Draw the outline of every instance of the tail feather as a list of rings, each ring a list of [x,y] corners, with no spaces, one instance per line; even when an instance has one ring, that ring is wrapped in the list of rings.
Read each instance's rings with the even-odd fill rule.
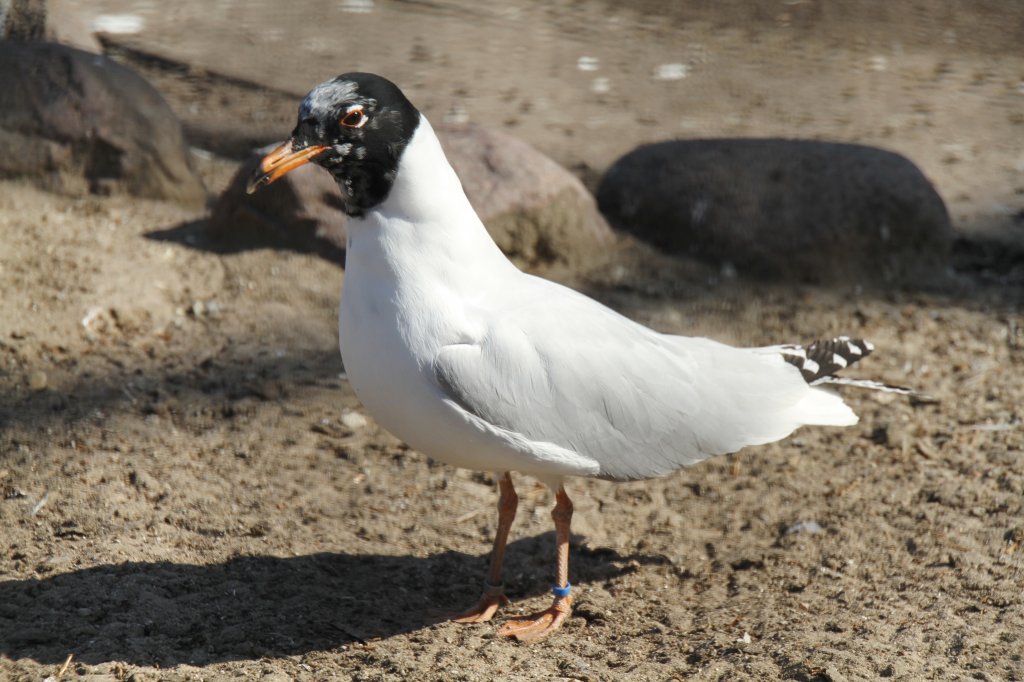
[[[809,385],[823,378],[832,376],[837,372],[854,364],[871,353],[875,347],[869,342],[862,339],[855,339],[848,336],[842,336],[827,340],[817,340],[806,346],[793,345],[780,347],[785,360],[799,369]]]
[[[793,412],[800,423],[806,425],[850,426],[858,423],[858,417],[839,395],[826,388],[812,388],[802,400],[793,407]]]
[[[835,376],[826,376],[809,383],[813,386],[826,384],[852,386],[860,388],[904,395],[917,395],[917,392],[913,389],[906,387],[892,385],[873,380]]]
[[[917,396],[918,392],[909,388],[866,379],[852,378],[837,376],[838,372],[854,364],[868,355],[874,350],[874,346],[868,341],[847,336],[841,336],[828,340],[817,340],[806,346],[793,345],[781,346],[779,350],[785,360],[799,369],[805,381],[811,386],[832,385],[843,385],[910,396]]]

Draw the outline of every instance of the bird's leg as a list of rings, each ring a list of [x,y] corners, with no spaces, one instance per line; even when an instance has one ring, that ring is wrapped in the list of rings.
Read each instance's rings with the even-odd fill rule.
[[[498,526],[490,559],[490,568],[484,590],[477,605],[451,619],[460,623],[477,623],[489,620],[500,606],[508,602],[504,594],[502,578],[504,556],[508,535],[517,511],[518,497],[515,491],[510,474],[506,472],[499,482]]]
[[[556,530],[557,554],[557,580],[553,588],[555,597],[551,607],[524,620],[510,620],[499,631],[499,635],[513,638],[524,642],[535,641],[547,636],[556,630],[570,613],[572,599],[570,595],[571,586],[568,580],[568,573],[570,526],[574,506],[561,485],[556,495],[556,504],[552,511],[552,516]]]

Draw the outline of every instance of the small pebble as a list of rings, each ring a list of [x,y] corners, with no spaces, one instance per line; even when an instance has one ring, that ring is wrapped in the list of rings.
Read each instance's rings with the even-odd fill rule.
[[[141,16],[130,14],[98,14],[93,20],[91,24],[92,31],[96,33],[117,34],[136,34],[142,31],[144,27],[144,21]]]
[[[803,533],[809,533],[814,534],[822,532],[823,528],[816,521],[810,520],[806,521],[799,521],[791,526],[786,530],[786,534]]]
[[[592,82],[591,87],[592,92],[599,94],[606,94],[610,92],[611,88],[609,79],[604,77],[594,78]]]
[[[94,323],[101,318],[104,312],[103,308],[94,306],[89,309],[81,321],[82,326],[88,329]]]
[[[344,12],[359,13],[371,13],[374,9],[374,0],[342,0],[340,4],[340,10]]]
[[[470,119],[470,115],[467,109],[458,105],[453,105],[445,115],[443,119],[445,123],[456,124],[466,124]]]
[[[655,78],[659,80],[677,80],[685,78],[689,72],[689,68],[686,64],[678,63],[666,63],[658,66],[655,71]]]
[[[345,427],[354,430],[358,430],[364,428],[368,425],[368,421],[364,415],[354,411],[347,411],[341,416],[341,420]]]
[[[30,374],[29,379],[29,387],[35,391],[40,391],[46,388],[48,384],[48,377],[46,373],[40,370],[41,371],[36,371]]]

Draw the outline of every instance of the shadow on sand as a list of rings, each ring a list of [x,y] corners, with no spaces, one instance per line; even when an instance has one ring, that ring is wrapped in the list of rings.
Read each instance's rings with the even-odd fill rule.
[[[345,251],[328,240],[315,235],[317,224],[311,220],[296,220],[285,229],[279,229],[272,220],[255,220],[236,233],[230,232],[221,235],[211,234],[208,228],[209,220],[204,218],[161,229],[153,230],[144,234],[145,238],[153,241],[179,244],[199,251],[222,255],[260,249],[279,249],[300,253],[316,255],[338,266],[344,265]]]
[[[322,553],[298,557],[244,556],[209,565],[133,562],[92,567],[46,578],[0,581],[0,656],[50,663],[62,662],[69,653],[88,665],[121,660],[136,665],[166,666],[299,654],[421,629],[444,620],[445,609],[456,611],[470,605],[477,596],[487,558],[450,551],[426,557]],[[609,549],[574,552],[573,581],[580,583],[603,581],[632,570],[623,563],[631,558],[641,563],[663,563],[661,556],[621,557]],[[509,544],[508,575],[540,573],[534,554],[553,555],[553,532]],[[541,594],[547,585],[539,579],[526,587],[526,594]],[[523,585],[509,584],[511,598],[521,598]]]

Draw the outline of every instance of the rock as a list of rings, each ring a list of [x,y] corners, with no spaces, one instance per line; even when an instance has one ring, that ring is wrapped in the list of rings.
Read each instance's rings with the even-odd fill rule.
[[[898,154],[867,146],[800,140],[764,139],[714,139],[665,142],[641,147],[618,160],[600,181],[597,202],[611,224],[672,253],[692,256],[743,276],[818,283],[907,284],[944,277],[953,232],[945,204],[915,164]]]
[[[32,372],[29,376],[29,386],[31,390],[36,391],[44,390],[48,384],[48,377],[46,373],[40,370]]]
[[[611,245],[614,236],[589,193],[577,178],[550,159],[516,138],[475,126],[442,126],[436,132],[471,201],[500,248],[523,267],[534,268],[555,265],[581,265]],[[215,205],[206,230],[218,241],[240,248],[259,246],[285,246],[303,251],[344,250],[346,238],[340,191],[330,175],[313,166],[301,167],[252,195],[245,194],[246,181],[262,154],[258,154],[246,161]]]
[[[828,665],[825,670],[825,677],[832,682],[844,682],[847,680],[847,676],[841,672],[835,665]]]
[[[330,174],[312,165],[307,165],[290,172],[274,183],[250,195],[246,193],[246,183],[264,154],[273,147],[267,147],[246,160],[215,204],[206,228],[209,236],[219,244],[241,248],[260,246],[292,249],[304,252],[315,252],[341,263],[346,242],[345,216],[339,187]]]
[[[344,426],[354,431],[357,431],[366,428],[369,422],[368,422],[367,418],[360,413],[355,411],[344,411],[341,417],[341,421]]]
[[[816,534],[820,533],[824,530],[819,523],[813,520],[802,520],[796,522],[786,529],[785,534],[789,535],[790,534],[803,533]]]
[[[470,200],[498,245],[511,258],[527,268],[552,264],[581,265],[609,247],[614,239],[612,231],[597,209],[594,199],[578,179],[556,163],[518,138],[474,125],[464,126],[443,126],[438,129],[438,136]]]
[[[0,178],[24,177],[45,188],[71,194],[123,192],[139,196],[199,204],[205,200],[205,189],[190,165],[180,123],[161,96],[141,76],[105,57],[50,43],[0,42],[0,146],[6,153],[0,156]]]

